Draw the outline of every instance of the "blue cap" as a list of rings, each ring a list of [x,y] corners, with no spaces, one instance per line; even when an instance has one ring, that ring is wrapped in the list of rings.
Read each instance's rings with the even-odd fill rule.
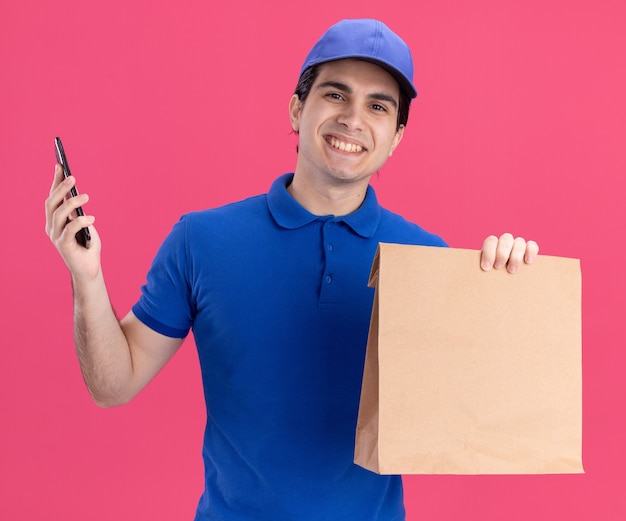
[[[308,54],[301,70],[301,74],[311,66],[335,60],[352,58],[365,60],[377,64],[389,72],[398,82],[401,88],[410,98],[415,98],[418,94],[413,84],[413,62],[409,47],[401,38],[380,21],[372,19],[349,19],[340,21],[329,28],[316,43]]]

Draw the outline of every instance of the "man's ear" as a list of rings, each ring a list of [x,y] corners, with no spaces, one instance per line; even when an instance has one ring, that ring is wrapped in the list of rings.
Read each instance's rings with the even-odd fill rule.
[[[289,112],[290,116],[291,124],[293,131],[297,133],[299,130],[299,126],[300,116],[302,109],[302,104],[297,94],[294,94],[291,98],[289,104]]]
[[[405,125],[400,125],[397,130],[393,140],[392,143],[390,151],[389,156],[391,156],[401,141],[402,139],[405,128]]]

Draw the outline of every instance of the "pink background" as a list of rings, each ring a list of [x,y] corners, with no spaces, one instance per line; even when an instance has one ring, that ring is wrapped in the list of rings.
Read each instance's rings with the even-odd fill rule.
[[[626,173],[626,3],[622,0],[443,0],[272,2],[35,1],[4,0],[0,8],[0,146],[3,168],[1,287],[3,304],[0,376],[0,517],[7,519],[107,520],[112,519],[191,519],[202,487],[201,444],[204,415],[198,365],[192,340],[133,403],[118,409],[100,410],[91,402],[81,378],[72,343],[72,307],[68,273],[44,233],[43,204],[53,177],[53,136],[61,135],[81,191],[90,193],[89,213],[95,214],[104,245],[103,261],[113,302],[121,316],[133,304],[157,246],[182,212],[221,204],[266,191],[274,177],[295,165],[295,137],[290,135],[287,105],[305,54],[324,28],[343,17],[380,17],[406,39],[413,49],[419,94],[401,148],[373,181],[382,204],[440,234],[456,247],[479,248],[485,234],[509,231],[538,241],[544,254],[581,258],[583,270],[584,402],[584,476],[413,476],[405,479],[408,520],[611,520],[626,519],[624,426],[625,318],[624,177]]]

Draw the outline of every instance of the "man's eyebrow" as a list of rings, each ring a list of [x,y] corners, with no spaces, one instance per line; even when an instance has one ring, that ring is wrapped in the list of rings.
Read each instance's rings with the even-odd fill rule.
[[[331,81],[322,82],[317,86],[317,90],[322,89],[329,87],[331,87],[349,94],[353,92],[351,87],[343,83],[336,81]]]
[[[383,101],[390,103],[393,107],[397,109],[398,107],[398,103],[395,99],[395,98],[387,94],[383,93],[373,93],[368,96],[368,97],[374,100]]]
[[[322,82],[317,87],[317,89],[321,89],[331,87],[344,92],[348,94],[352,94],[353,90],[350,86],[338,81],[334,81],[330,81]],[[368,98],[373,99],[371,100],[385,101],[393,105],[397,110],[398,106],[396,99],[388,94],[380,92],[376,92],[368,95]]]

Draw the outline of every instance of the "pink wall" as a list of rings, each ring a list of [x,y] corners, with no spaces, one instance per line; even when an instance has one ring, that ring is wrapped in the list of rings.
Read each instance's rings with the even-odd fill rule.
[[[0,375],[0,515],[7,519],[107,520],[112,519],[191,519],[202,484],[200,453],[204,416],[198,366],[191,340],[164,371],[130,406],[102,411],[92,404],[82,382],[72,344],[71,294],[68,273],[44,233],[43,204],[53,177],[53,136],[62,135],[79,188],[92,196],[88,212],[95,214],[104,245],[103,260],[114,305],[122,316],[134,302],[157,245],[182,212],[221,204],[267,190],[274,176],[294,168],[296,140],[291,136],[286,107],[306,51],[324,28],[342,17],[380,16],[413,46],[419,94],[401,147],[373,183],[383,204],[445,237],[454,247],[479,248],[484,235],[508,230],[540,242],[542,253],[581,258],[583,267],[584,375],[584,476],[416,476],[405,478],[409,520],[617,520],[626,518],[624,425],[626,350],[624,204],[623,180],[626,175],[626,4],[621,0],[444,0],[273,2],[163,2],[62,0],[26,2],[5,0],[0,8],[0,146],[3,168],[1,287],[3,303]]]

